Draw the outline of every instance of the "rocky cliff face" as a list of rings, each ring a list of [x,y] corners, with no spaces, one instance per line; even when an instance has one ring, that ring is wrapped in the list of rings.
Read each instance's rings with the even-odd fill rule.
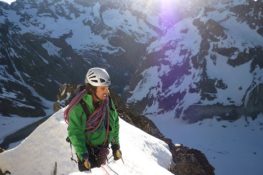
[[[76,81],[81,79],[80,77],[87,71],[87,65],[80,57],[67,47],[61,50],[62,52],[67,50],[68,56],[74,57],[74,59],[62,59],[57,56],[50,56],[42,47],[44,43],[50,42],[33,34],[26,34],[19,36],[12,34],[12,29],[6,29],[7,32],[1,32],[0,41],[10,46],[6,47],[1,47],[1,78],[1,94],[0,98],[1,112],[4,115],[10,115],[15,114],[19,116],[43,116],[47,115],[44,108],[48,108],[45,101],[54,99],[55,94],[60,82],[68,81],[68,77],[70,77]],[[0,27],[3,31],[8,25],[2,25]],[[79,67],[79,72],[75,71],[76,67]],[[64,42],[62,40],[57,42]]]

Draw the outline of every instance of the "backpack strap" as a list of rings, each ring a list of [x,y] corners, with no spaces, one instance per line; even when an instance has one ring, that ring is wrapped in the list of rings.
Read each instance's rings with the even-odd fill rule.
[[[88,116],[92,115],[91,114],[88,108],[87,107],[86,103],[82,98],[79,103],[80,103],[81,106],[87,117],[88,119]],[[111,97],[109,95],[109,104],[110,110],[114,110],[113,103],[112,105],[113,102]]]
[[[112,105],[113,101],[111,97],[110,95],[109,97],[109,104],[110,110],[114,110],[113,104]],[[114,106],[115,105],[117,104],[114,104]],[[115,107],[116,107],[117,106],[115,106]]]
[[[87,119],[88,119],[88,118],[91,114],[87,107],[86,102],[82,99],[81,98],[80,102],[79,102],[82,108],[86,115]]]

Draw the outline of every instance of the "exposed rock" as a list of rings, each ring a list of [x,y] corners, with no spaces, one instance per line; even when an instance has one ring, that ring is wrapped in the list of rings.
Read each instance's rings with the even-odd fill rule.
[[[223,120],[234,121],[244,115],[254,118],[256,117],[258,113],[262,113],[263,111],[263,98],[261,94],[263,94],[263,85],[261,84],[258,85],[254,87],[253,86],[249,88],[245,97],[243,100],[244,104],[239,106],[233,105],[224,105],[220,104],[210,105],[191,105],[188,109],[184,111],[183,119],[189,122],[189,123],[193,123],[207,118],[211,118],[211,116],[218,116],[218,120]],[[231,102],[231,99],[229,99],[229,102]]]
[[[3,172],[0,167],[0,175],[6,175],[11,174],[11,172],[7,170]]]
[[[247,98],[245,100],[245,112],[249,115],[254,116],[258,113],[261,112],[262,114],[263,110],[263,96],[262,96],[258,94],[263,94],[263,84],[259,84],[259,85],[252,88],[251,92],[247,94]]]
[[[171,166],[171,170],[174,174],[179,175],[210,175],[214,174],[214,169],[209,163],[206,158],[204,154],[198,150],[189,148],[185,146],[181,145],[179,145],[174,148],[174,144],[173,147],[172,152],[175,160],[174,160],[176,164],[172,167]]]
[[[68,84],[66,83],[62,85],[59,88],[59,89],[58,93],[56,97],[57,99],[55,103],[53,104],[53,108],[54,112],[58,111],[62,107],[66,106],[70,101],[73,95],[71,94],[77,94],[77,91],[79,91],[80,85],[72,84]]]

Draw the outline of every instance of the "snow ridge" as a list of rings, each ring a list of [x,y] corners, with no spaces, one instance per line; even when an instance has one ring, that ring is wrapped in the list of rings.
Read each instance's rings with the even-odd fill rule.
[[[105,175],[105,170],[110,174],[115,174],[114,171],[119,174],[132,175],[150,175],[154,174],[171,175],[172,173],[167,170],[170,165],[172,157],[168,147],[164,142],[150,135],[120,119],[120,142],[124,163],[120,160],[118,161],[114,161],[110,152],[109,163],[102,168],[94,168],[91,172],[78,172],[77,164],[70,160],[71,154],[70,146],[65,140],[67,133],[67,125],[64,121],[63,116],[63,108],[42,124],[29,136],[19,145],[16,147],[0,154],[0,163],[2,171],[9,170],[13,175],[24,174],[42,174],[44,175],[52,173],[56,165],[57,174],[72,174],[70,175],[84,174]]]

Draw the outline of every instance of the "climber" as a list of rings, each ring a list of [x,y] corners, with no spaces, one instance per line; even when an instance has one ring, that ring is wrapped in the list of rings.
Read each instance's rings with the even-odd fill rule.
[[[77,155],[78,161],[78,167],[80,171],[89,170],[94,167],[99,167],[106,163],[109,152],[109,145],[111,145],[114,160],[118,160],[122,158],[122,152],[120,151],[119,136],[119,122],[118,115],[114,103],[110,98],[109,87],[111,83],[109,75],[105,69],[96,67],[88,70],[85,79],[85,88],[78,96],[73,98],[71,103],[68,106],[64,113],[65,119],[68,119],[68,137]]]

